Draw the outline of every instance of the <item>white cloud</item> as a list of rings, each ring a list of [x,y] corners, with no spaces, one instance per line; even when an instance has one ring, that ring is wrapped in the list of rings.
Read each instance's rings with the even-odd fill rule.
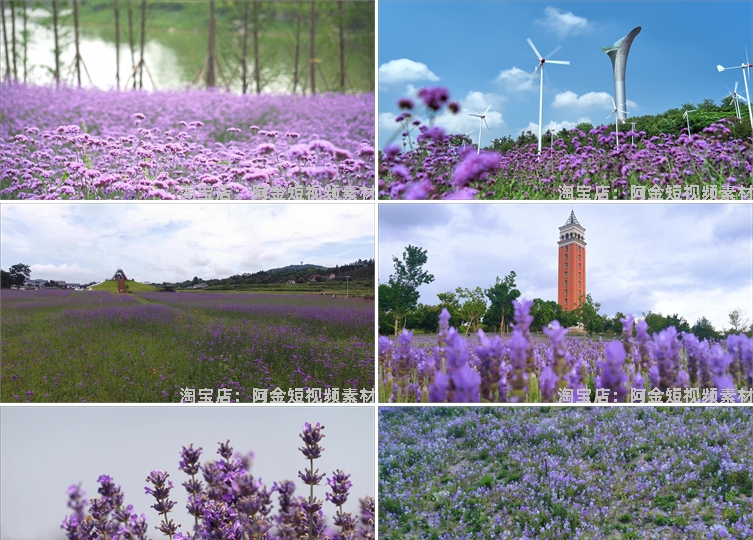
[[[393,60],[381,65],[378,71],[379,85],[395,85],[404,84],[417,81],[439,81],[439,77],[430,70],[426,64],[403,58],[404,59]]]
[[[578,124],[585,123],[593,123],[589,117],[580,117],[577,122],[566,121],[566,120],[559,122],[555,121],[551,121],[543,126],[542,134],[545,134],[548,130],[557,133],[562,129],[570,130],[575,128]],[[519,131],[519,133],[530,131],[535,134],[538,134],[538,123],[530,122],[527,126]]]
[[[445,128],[448,133],[464,133],[471,130],[476,130],[470,136],[477,141],[480,119],[469,114],[483,114],[490,107],[485,116],[486,123],[483,127],[482,134],[482,144],[489,139],[485,136],[492,130],[505,126],[505,122],[502,114],[499,110],[507,99],[499,94],[470,91],[466,97],[460,100],[460,112],[454,115],[448,112],[443,113],[437,120],[437,124]]]
[[[606,92],[589,92],[580,96],[570,90],[556,95],[552,104],[553,108],[560,108],[577,109],[581,110],[589,108],[596,107],[611,111],[613,108],[611,95]]]
[[[547,6],[544,11],[546,18],[543,20],[536,20],[535,22],[550,31],[556,34],[559,38],[563,38],[569,35],[576,35],[585,33],[591,30],[592,24],[585,18],[574,15],[572,12],[566,12],[551,6]]]
[[[503,90],[511,92],[520,92],[534,89],[534,77],[531,76],[531,73],[525,71],[515,66],[511,67],[513,68],[501,71],[495,80],[502,88]]]

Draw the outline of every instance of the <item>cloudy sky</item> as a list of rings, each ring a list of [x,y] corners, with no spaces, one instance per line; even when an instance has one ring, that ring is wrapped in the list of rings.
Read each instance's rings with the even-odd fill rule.
[[[102,203],[28,204],[3,204],[0,210],[0,267],[7,271],[10,266],[21,263],[31,266],[32,278],[84,283],[109,279],[120,266],[130,279],[160,283],[189,280],[196,276],[205,279],[221,278],[236,274],[249,273],[300,263],[333,266],[374,257],[374,204],[197,204],[183,203],[163,204]]]
[[[557,300],[557,272],[559,228],[567,220],[572,209],[581,225],[586,229],[587,278],[586,291],[602,306],[600,312],[611,317],[618,311],[635,315],[647,311],[682,315],[692,325],[703,315],[718,329],[728,327],[728,313],[739,307],[751,318],[753,305],[753,206],[744,204],[560,204],[489,203],[473,204],[379,204],[379,281],[384,284],[394,272],[392,256],[400,258],[407,244],[427,249],[428,261],[424,268],[435,277],[434,283],[419,287],[421,303],[438,304],[436,294],[454,290],[458,287],[485,289],[494,284],[496,275],[503,279],[511,270],[517,273],[516,283],[524,299]]]
[[[253,475],[270,487],[274,481],[290,480],[296,482],[296,494],[308,494],[296,474],[309,464],[298,450],[302,443],[298,436],[305,422],[324,424],[323,455],[314,465],[329,476],[338,468],[350,473],[353,486],[345,511],[360,512],[358,499],[368,495],[375,496],[375,441],[374,408],[369,406],[308,406],[304,407],[190,406],[145,406],[79,406],[33,407],[3,406],[0,410],[1,539],[6,540],[65,540],[59,525],[68,513],[66,491],[69,486],[81,483],[88,498],[97,497],[98,477],[105,473],[123,488],[126,504],[132,504],[137,514],[144,513],[150,526],[149,538],[158,538],[153,528],[158,517],[153,509],[154,499],[144,493],[145,479],[152,470],[166,470],[175,486],[171,499],[179,501],[171,515],[183,532],[193,524],[185,510],[186,492],[180,484],[189,478],[178,468],[181,448],[190,444],[203,448],[202,462],[217,458],[217,443],[229,440],[236,452],[254,452]],[[315,496],[324,499],[327,488],[315,488]],[[335,506],[325,502],[325,514],[331,515]]]
[[[736,2],[493,2],[443,2],[379,0],[379,143],[381,148],[395,131],[396,100],[422,87],[439,85],[449,88],[451,97],[461,103],[462,113],[441,118],[438,123],[454,133],[478,129],[479,121],[467,113],[482,113],[491,106],[486,119],[490,129],[482,131],[482,146],[503,135],[517,136],[522,130],[538,131],[539,95],[539,76],[530,77],[539,61],[525,39],[531,38],[539,53],[550,59],[549,53],[559,46],[563,47],[550,58],[572,62],[569,66],[549,64],[544,73],[543,128],[570,128],[585,120],[595,125],[609,122],[605,119],[613,109],[611,100],[614,90],[611,61],[599,48],[611,45],[639,25],[643,28],[631,47],[626,75],[627,111],[635,115],[655,114],[688,103],[697,104],[707,97],[718,102],[739,83],[739,92],[744,94],[741,69],[718,73],[715,65],[738,66],[745,60],[745,44],[750,50],[752,38],[751,19],[753,8],[749,0]],[[477,131],[469,135],[477,142]]]

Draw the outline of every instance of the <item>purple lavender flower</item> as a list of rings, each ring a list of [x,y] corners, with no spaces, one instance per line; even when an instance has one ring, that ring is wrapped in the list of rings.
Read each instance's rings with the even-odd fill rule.
[[[478,181],[483,173],[499,168],[501,158],[499,154],[495,152],[483,152],[478,154],[468,153],[465,158],[456,168],[453,174],[453,185],[459,188],[468,186],[472,181]]]
[[[427,87],[419,90],[417,95],[423,100],[425,105],[431,110],[435,112],[439,111],[449,99],[449,91],[443,87]]]
[[[596,384],[597,388],[601,387],[610,390],[610,398],[613,394],[618,402],[624,402],[627,392],[626,385],[628,378],[623,369],[623,364],[625,360],[625,351],[622,345],[616,341],[612,341],[605,349],[605,361],[596,362],[602,370],[601,376]]]

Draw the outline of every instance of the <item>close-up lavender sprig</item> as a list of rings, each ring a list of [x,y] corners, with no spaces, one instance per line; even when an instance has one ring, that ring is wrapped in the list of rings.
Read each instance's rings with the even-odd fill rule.
[[[323,448],[320,443],[324,436],[323,425],[306,423],[299,435],[305,445],[299,449],[310,464],[299,476],[309,488],[307,496],[295,496],[295,483],[289,481],[275,482],[270,488],[250,474],[251,455],[234,454],[229,441],[217,444],[220,460],[198,463],[203,450],[192,445],[182,448],[178,467],[191,478],[183,484],[188,493],[187,513],[193,517],[193,531],[189,533],[178,532],[178,525],[168,516],[177,503],[171,499],[172,483],[167,472],[159,470],[151,471],[144,491],[154,498],[153,508],[159,517],[159,525],[151,527],[172,540],[374,540],[374,500],[370,497],[361,500],[361,516],[345,511],[352,486],[351,475],[339,469],[327,481],[331,491],[325,496],[337,509],[331,516],[336,532],[328,526],[322,500],[315,498],[314,488],[326,476],[313,468],[313,461],[322,457]],[[124,540],[128,539],[147,540],[148,529],[145,515],[137,516],[132,505],[125,504],[121,488],[108,475],[100,475],[99,497],[86,503],[80,486],[71,486],[68,491],[68,505],[74,513],[66,517],[61,526],[69,540]],[[272,496],[276,491],[279,495],[278,510],[273,514]],[[204,483],[197,479],[198,472],[204,472]]]

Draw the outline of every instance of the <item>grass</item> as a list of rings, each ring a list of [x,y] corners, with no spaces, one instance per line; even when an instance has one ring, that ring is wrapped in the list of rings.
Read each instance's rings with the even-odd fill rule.
[[[151,285],[140,283],[133,280],[127,280],[125,283],[127,291],[134,293],[139,292],[154,292],[159,289]],[[114,293],[118,293],[118,282],[113,280],[108,280],[92,287],[91,287],[93,291],[106,291]]]
[[[3,307],[0,373],[0,401],[91,402],[179,402],[182,388],[212,389],[215,398],[219,388],[230,389],[232,399],[252,401],[253,389],[296,388],[372,388],[374,384],[373,303],[310,295],[141,293],[115,295],[109,292],[35,291],[3,291],[1,298]]]

